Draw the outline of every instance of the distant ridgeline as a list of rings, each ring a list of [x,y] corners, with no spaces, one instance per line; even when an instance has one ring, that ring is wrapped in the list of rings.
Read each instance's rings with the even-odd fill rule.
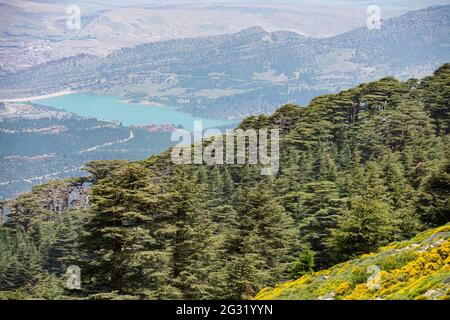
[[[96,57],[84,54],[47,63],[13,73],[0,74],[0,98],[4,99],[53,93],[70,89],[77,92],[117,95],[134,103],[141,102],[160,103],[164,105],[176,106],[198,117],[229,119],[241,119],[249,115],[273,112],[276,107],[288,101],[298,104],[306,104],[317,95],[336,92],[389,75],[402,79],[428,75],[441,64],[450,61],[448,42],[450,35],[450,4],[420,10],[383,21],[380,29],[370,29],[365,26],[337,36],[326,38],[308,38],[292,32],[269,32],[257,27],[247,29],[237,33],[217,36],[154,42],[119,50],[105,57]]]
[[[263,288],[300,278],[292,283],[261,292],[257,298],[299,298],[303,299],[414,298],[430,299],[448,297],[448,226],[413,237],[428,228],[443,226],[450,221],[450,139],[450,64],[445,64],[429,77],[402,82],[389,77],[334,94],[317,97],[305,108],[292,105],[281,106],[273,115],[247,117],[239,128],[279,128],[281,133],[280,169],[276,177],[261,176],[259,165],[232,166],[172,165],[169,151],[142,161],[95,161],[85,165],[90,175],[85,181],[73,180],[59,181],[37,187],[2,206],[5,217],[0,233],[0,298],[166,299],[170,298],[203,299],[217,298],[226,299],[252,298]],[[80,290],[66,285],[66,269],[73,264],[81,268]],[[369,261],[380,268],[381,276],[377,293],[367,291],[373,273],[367,272]],[[333,268],[335,264],[373,252],[393,241],[397,242],[371,258],[351,261]],[[87,190],[83,183],[91,183]]]

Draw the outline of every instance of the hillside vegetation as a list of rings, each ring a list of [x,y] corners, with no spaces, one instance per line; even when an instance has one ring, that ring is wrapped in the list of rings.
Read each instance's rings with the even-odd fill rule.
[[[254,297],[261,289],[308,275],[295,282],[301,287],[311,279],[316,282],[297,298],[317,298],[337,290],[335,297],[379,297],[365,290],[366,266],[370,261],[382,268],[382,298],[415,298],[426,294],[425,289],[434,288],[440,292],[441,288],[430,283],[441,283],[448,266],[448,242],[440,243],[449,228],[438,229],[436,240],[430,238],[434,231],[412,238],[427,229],[446,225],[450,220],[450,64],[444,64],[430,77],[402,82],[388,77],[335,94],[317,97],[305,108],[286,104],[271,115],[247,117],[239,126],[244,129],[280,128],[280,169],[275,176],[262,176],[260,165],[174,165],[168,152],[140,161],[95,161],[85,165],[89,175],[88,206],[51,205],[70,202],[59,189],[67,189],[67,181],[41,186],[2,205],[8,212],[0,229],[0,296],[6,298],[168,299],[238,299]],[[81,288],[77,290],[65,287],[66,271],[69,265],[77,265],[82,269]],[[377,256],[361,260],[361,267],[354,258],[375,251],[395,241],[394,248],[382,250]],[[433,247],[419,254],[412,247],[416,242],[424,249],[428,240]],[[321,275],[330,277],[323,287],[318,281]],[[272,292],[290,292],[282,286]],[[347,260],[352,261],[334,268],[329,267]],[[266,289],[258,297],[271,296]],[[403,254],[395,250],[409,247]],[[413,238],[410,244],[399,242]],[[339,270],[344,270],[341,276],[334,275]]]
[[[303,276],[296,280],[278,285],[274,288],[266,288],[259,292],[255,298],[260,300],[281,299],[299,300],[310,299],[342,299],[346,300],[367,299],[450,299],[449,291],[450,285],[450,224],[442,227],[428,230],[407,241],[395,242],[382,248],[375,253],[365,254],[358,258],[336,265],[331,268]],[[372,276],[377,267],[380,269],[379,282]]]

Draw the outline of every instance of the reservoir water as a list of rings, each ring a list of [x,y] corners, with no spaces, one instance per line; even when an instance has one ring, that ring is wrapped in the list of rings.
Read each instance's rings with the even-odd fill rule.
[[[216,128],[222,126],[231,126],[238,122],[234,120],[227,120],[200,118],[191,116],[190,114],[178,111],[176,107],[166,106],[157,106],[129,103],[120,101],[120,97],[104,95],[76,94],[67,95],[37,100],[34,103],[59,109],[83,116],[96,118],[100,120],[117,121],[121,122],[124,126],[135,125],[159,125],[172,124],[177,126],[181,124],[184,128],[192,131],[194,126],[194,121],[202,121],[203,128]]]

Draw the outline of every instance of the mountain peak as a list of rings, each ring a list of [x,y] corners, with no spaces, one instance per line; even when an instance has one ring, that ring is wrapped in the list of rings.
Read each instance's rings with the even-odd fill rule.
[[[257,26],[253,26],[242,30],[236,33],[237,34],[245,35],[260,34],[265,34],[269,33],[266,31],[261,27]]]

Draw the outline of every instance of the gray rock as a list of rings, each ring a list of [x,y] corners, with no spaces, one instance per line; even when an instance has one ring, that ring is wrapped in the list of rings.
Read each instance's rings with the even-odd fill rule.
[[[441,289],[431,289],[426,292],[423,296],[428,298],[431,300],[436,300],[445,295],[447,291],[448,290],[444,289],[440,288]]]
[[[334,298],[336,294],[335,292],[331,292],[329,293],[328,293],[322,296],[320,296],[315,300],[334,300]]]

